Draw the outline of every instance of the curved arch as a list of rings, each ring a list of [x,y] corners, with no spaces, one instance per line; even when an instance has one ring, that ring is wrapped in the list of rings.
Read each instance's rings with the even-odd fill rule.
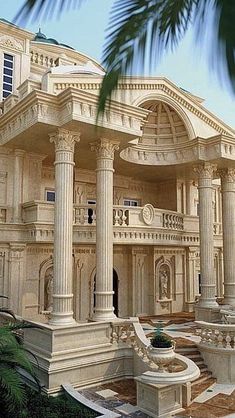
[[[175,111],[181,118],[185,125],[190,140],[194,139],[196,136],[193,126],[188,116],[182,108],[171,98],[167,96],[163,95],[159,93],[155,93],[149,94],[149,93],[144,96],[139,97],[131,104],[134,106],[140,107],[145,103],[152,100],[153,101],[157,101],[165,103],[172,107]]]

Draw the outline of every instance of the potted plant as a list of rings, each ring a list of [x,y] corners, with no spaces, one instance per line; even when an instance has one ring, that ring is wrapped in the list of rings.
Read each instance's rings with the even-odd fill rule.
[[[165,371],[165,367],[169,365],[175,357],[175,351],[174,353],[175,346],[175,342],[165,335],[158,329],[152,338],[151,338],[149,347],[148,348],[148,357],[159,367],[158,371],[160,372],[164,372]]]

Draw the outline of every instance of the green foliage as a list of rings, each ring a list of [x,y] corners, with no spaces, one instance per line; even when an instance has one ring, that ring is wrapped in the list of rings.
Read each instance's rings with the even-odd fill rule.
[[[157,330],[155,334],[151,339],[151,345],[155,348],[168,348],[173,347],[173,341],[166,336],[167,335],[162,334]]]
[[[64,395],[56,397],[49,396],[35,391],[27,387],[25,389],[27,402],[26,400],[24,407],[14,413],[14,418],[93,418],[97,416],[97,414],[82,406],[72,399],[68,398]],[[7,414],[2,414],[1,401],[0,402],[0,418],[12,418],[12,415],[8,413]]]

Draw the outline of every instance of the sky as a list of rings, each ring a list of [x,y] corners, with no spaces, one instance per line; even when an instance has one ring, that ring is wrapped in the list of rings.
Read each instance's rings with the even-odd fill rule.
[[[166,53],[151,74],[152,75],[163,76],[168,78],[177,85],[191,92],[196,95],[205,99],[203,105],[229,125],[235,128],[235,98],[229,90],[228,86],[222,85],[209,66],[206,52],[199,48],[195,48],[193,32],[190,31],[174,53]],[[60,18],[56,18],[46,21],[38,21],[26,24],[25,29],[33,32],[37,32],[40,25],[42,33],[49,37],[54,38],[99,61],[101,61],[102,49],[105,37],[105,28],[107,27],[109,15],[113,0],[87,0],[81,4],[80,10],[75,10],[63,13]],[[12,21],[24,0],[0,0],[0,17]]]

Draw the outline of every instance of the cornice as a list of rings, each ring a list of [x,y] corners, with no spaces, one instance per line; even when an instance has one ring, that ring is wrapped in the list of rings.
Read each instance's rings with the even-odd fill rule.
[[[217,135],[210,138],[196,138],[193,140],[185,142],[181,144],[148,146],[143,144],[133,145],[121,151],[120,155],[123,160],[137,164],[148,165],[165,166],[194,163],[202,161],[225,160],[235,161],[235,138],[222,135]]]

